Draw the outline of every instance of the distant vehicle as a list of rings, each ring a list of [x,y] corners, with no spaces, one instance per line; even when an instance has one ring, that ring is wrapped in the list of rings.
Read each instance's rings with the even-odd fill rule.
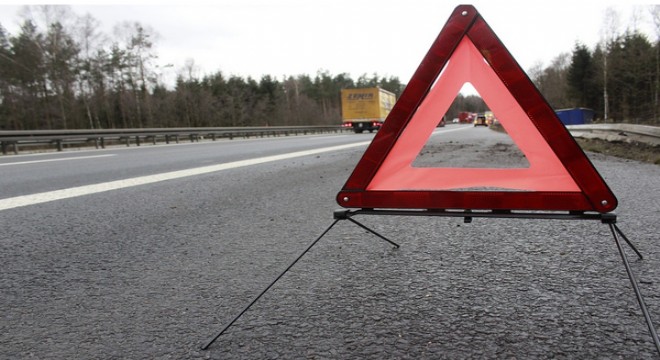
[[[376,87],[372,88],[342,89],[341,94],[342,120],[342,126],[353,128],[355,133],[361,133],[366,130],[370,132],[380,129],[396,101],[395,94],[380,88]]]
[[[467,112],[459,112],[458,117],[460,123],[473,123],[474,119],[476,118],[476,114],[475,113]]]
[[[560,109],[555,111],[560,120],[564,125],[568,125],[589,124],[593,122],[594,115],[594,111],[592,109],[584,108],[572,108],[568,109]]]
[[[487,126],[488,126],[492,125],[495,121],[496,120],[494,115],[492,111],[486,111],[484,114],[486,121]]]
[[[487,127],[489,125],[486,117],[484,114],[478,114],[473,123],[475,127],[478,126],[485,126]]]

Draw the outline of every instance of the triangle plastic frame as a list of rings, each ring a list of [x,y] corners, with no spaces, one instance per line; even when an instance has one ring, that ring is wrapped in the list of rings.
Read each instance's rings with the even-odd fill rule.
[[[470,5],[460,5],[454,11],[427,53],[399,99],[362,157],[341,191],[336,195],[339,206],[350,208],[431,209],[497,210],[580,211],[594,211],[602,213],[613,211],[617,205],[617,199],[579,146],[559,119],[554,111],[474,7]],[[381,189],[373,184],[388,156],[397,157],[399,153],[392,153],[399,141],[410,141],[410,136],[403,136],[407,126],[418,126],[419,121],[410,123],[430,93],[443,70],[450,71],[451,67],[445,68],[449,60],[466,37],[476,48],[492,71],[514,100],[531,127],[529,133],[538,133],[562,168],[575,188],[548,191],[531,189],[497,191],[439,190],[428,186],[417,189],[402,185],[400,190],[392,185]],[[476,174],[487,176],[489,169],[476,169]],[[404,179],[408,174],[403,171],[398,177]],[[530,176],[522,172],[520,176]]]

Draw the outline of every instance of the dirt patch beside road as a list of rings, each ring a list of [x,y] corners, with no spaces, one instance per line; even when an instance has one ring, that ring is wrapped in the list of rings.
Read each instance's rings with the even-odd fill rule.
[[[646,162],[660,165],[660,148],[656,146],[635,142],[628,143],[626,142],[613,142],[597,139],[588,139],[576,138],[579,145],[586,151],[598,153]]]
[[[598,139],[575,138],[581,148],[585,151],[597,153],[645,162],[660,165],[660,147],[638,142],[615,142]],[[489,128],[496,131],[506,133],[502,127],[498,125],[494,125]]]

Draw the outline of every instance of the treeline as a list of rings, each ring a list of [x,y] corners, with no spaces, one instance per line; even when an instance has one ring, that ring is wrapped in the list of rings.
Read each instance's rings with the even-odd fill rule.
[[[400,96],[404,86],[396,76],[385,77],[374,74],[353,79],[347,74],[332,74],[321,70],[317,74],[276,77],[265,75],[258,79],[224,74],[220,71],[199,77],[192,60],[179,69],[175,84],[166,86],[162,74],[172,70],[158,64],[154,45],[158,35],[150,28],[134,22],[116,24],[112,37],[99,31],[99,22],[90,16],[76,16],[65,6],[26,6],[29,14],[16,34],[10,34],[0,25],[0,130],[87,128],[137,128],[160,127],[307,125],[324,124],[339,124],[341,117],[340,88],[379,86]],[[553,108],[586,107],[595,109],[597,119],[660,125],[660,47],[657,40],[653,44],[643,33],[628,30],[622,35],[610,30],[608,38],[591,49],[583,44],[576,44],[572,52],[559,55],[546,67],[540,64],[527,71]],[[459,94],[446,115],[452,120],[461,111],[482,112],[487,110],[479,96]],[[660,32],[660,12],[656,11],[658,27]]]
[[[161,79],[165,69],[154,63],[158,55],[154,52],[155,31],[138,23],[122,23],[115,26],[112,39],[98,31],[99,23],[90,16],[78,17],[64,6],[35,6],[25,8],[31,16],[24,21],[17,34],[10,34],[0,25],[0,130],[88,128],[146,128],[155,127],[254,126],[340,124],[340,88],[380,86],[399,95],[405,86],[397,78],[366,74],[354,80],[347,74],[334,75],[322,70],[314,75],[286,76],[280,79],[267,75],[257,79],[224,74],[219,71],[211,75],[197,76],[192,60],[180,69],[174,87],[165,85]],[[39,26],[35,24],[37,18],[49,19]]]
[[[346,73],[335,75],[323,70],[314,75],[287,76],[279,79],[269,75],[256,79],[224,74],[220,71],[200,77],[192,59],[179,69],[174,87],[164,85],[161,73],[172,70],[157,65],[154,47],[157,35],[153,30],[138,23],[125,22],[115,25],[112,38],[98,30],[100,24],[90,15],[79,17],[64,6],[33,6],[24,8],[24,21],[17,34],[10,34],[0,25],[0,130],[66,129],[77,128],[116,128],[252,126],[339,124],[341,120],[340,89],[345,88],[377,86],[395,93],[398,99],[405,86],[396,76],[384,77],[377,74],[363,75],[354,80]],[[459,94],[446,116],[451,119],[461,111],[482,112],[487,109],[479,96]]]
[[[539,89],[554,108],[586,107],[594,110],[599,121],[616,122],[626,122],[655,125],[660,125],[660,44],[658,40],[651,42],[646,35],[635,29],[629,29],[620,34],[613,26],[604,28],[606,36],[592,48],[580,43],[576,43],[571,53],[559,54],[546,69],[539,64],[528,72]],[[650,13],[654,21],[658,35],[660,35],[660,5],[650,7]],[[611,19],[617,15],[609,11],[606,15],[606,23],[617,23]]]
[[[398,98],[404,87],[397,77],[380,77],[376,74],[370,76],[364,75],[354,80],[347,74],[332,75],[326,71],[320,71],[313,77],[308,75],[288,76],[281,80],[268,75],[262,76],[259,81],[235,76],[225,77],[221,72],[198,79],[194,77],[178,77],[175,90],[171,92],[163,91],[162,106],[166,117],[169,121],[158,126],[256,126],[340,124],[341,118],[340,89],[347,88],[377,86],[395,93]]]

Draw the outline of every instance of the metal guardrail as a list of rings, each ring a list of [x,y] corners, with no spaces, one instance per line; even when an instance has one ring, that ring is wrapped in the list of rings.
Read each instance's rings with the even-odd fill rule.
[[[618,123],[620,124],[599,124],[577,125],[570,125],[566,127],[574,137],[582,138],[599,139],[614,142],[639,142],[654,146],[660,146],[660,127],[641,125]]]
[[[93,143],[96,148],[104,148],[110,142],[118,142],[130,146],[131,142],[138,146],[145,142],[156,144],[159,140],[167,143],[174,142],[178,143],[181,139],[188,138],[192,143],[207,137],[214,140],[221,138],[228,139],[273,136],[283,136],[320,133],[339,132],[353,130],[337,125],[331,126],[284,126],[262,127],[219,127],[197,128],[156,128],[134,129],[105,129],[71,130],[4,131],[0,131],[0,148],[4,156],[10,151],[18,155],[20,147],[31,146],[54,146],[61,152],[66,144],[89,145]]]
[[[219,127],[197,128],[162,128],[128,129],[53,130],[23,131],[0,131],[0,149],[5,156],[11,150],[14,154],[18,154],[21,147],[38,145],[45,146],[54,146],[58,151],[62,151],[65,144],[89,145],[93,143],[96,148],[104,148],[108,142],[114,141],[130,146],[131,142],[138,146],[145,142],[156,144],[159,140],[166,143],[174,142],[178,143],[181,139],[188,138],[192,143],[206,137],[214,140],[221,138],[231,139],[236,138],[275,136],[352,131],[352,129],[336,125],[331,126],[285,126],[263,127]],[[566,127],[574,137],[587,138],[596,138],[608,141],[618,142],[640,142],[655,146],[660,146],[660,127],[630,124],[590,124],[588,125],[570,125]]]

